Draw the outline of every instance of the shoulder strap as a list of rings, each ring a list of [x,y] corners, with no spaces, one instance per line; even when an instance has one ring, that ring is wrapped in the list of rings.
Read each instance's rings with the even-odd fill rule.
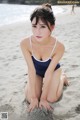
[[[33,56],[33,51],[32,46],[31,35],[30,37],[29,40],[30,38],[30,43],[32,54]]]
[[[55,44],[50,55],[51,58],[53,53],[54,52],[57,45],[57,40],[56,38]]]

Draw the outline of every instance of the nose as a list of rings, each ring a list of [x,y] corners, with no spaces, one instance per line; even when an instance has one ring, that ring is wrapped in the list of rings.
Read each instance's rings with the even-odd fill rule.
[[[41,34],[41,30],[38,26],[37,30],[37,34],[40,35]]]

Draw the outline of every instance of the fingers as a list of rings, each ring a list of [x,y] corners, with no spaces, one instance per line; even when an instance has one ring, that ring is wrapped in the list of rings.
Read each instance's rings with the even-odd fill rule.
[[[49,111],[53,111],[53,107],[49,105],[47,108]]]
[[[47,110],[52,111],[53,111],[52,105],[51,107],[48,103],[43,104],[42,102],[40,105],[39,103],[39,109],[40,107],[41,111],[43,106],[46,110],[47,112]]]
[[[48,110],[52,111],[53,109],[49,104],[46,106],[46,110]]]
[[[43,105],[39,104],[39,107],[42,111],[42,106]]]
[[[39,107],[42,111],[42,107],[44,107],[46,111],[49,110],[49,111],[53,111],[53,110],[52,106],[48,105],[50,104],[46,102],[45,103],[41,103],[40,102]],[[36,108],[38,108],[38,104],[30,104],[28,110],[28,112],[30,112],[34,110]]]
[[[28,112],[34,111],[32,110],[36,107],[30,107],[29,109],[28,107]]]
[[[38,108],[38,104],[36,105],[29,105],[28,112],[30,112],[34,110],[36,108]]]

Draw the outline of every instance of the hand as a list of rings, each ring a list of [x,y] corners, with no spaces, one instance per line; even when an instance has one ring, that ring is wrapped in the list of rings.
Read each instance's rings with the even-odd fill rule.
[[[34,108],[38,108],[38,99],[36,98],[31,98],[31,102],[28,109],[28,112],[31,112]]]
[[[54,109],[49,105],[48,101],[43,99],[44,100],[40,100],[39,107],[42,109],[43,106],[46,110],[48,110],[52,111]]]

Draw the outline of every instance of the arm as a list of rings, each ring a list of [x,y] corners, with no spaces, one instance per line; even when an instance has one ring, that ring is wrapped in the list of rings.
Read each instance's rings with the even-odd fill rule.
[[[47,99],[48,87],[51,81],[53,74],[53,72],[55,68],[59,61],[62,57],[65,49],[63,45],[61,43],[57,46],[57,50],[56,48],[54,55],[50,64],[45,74],[44,80],[45,82],[44,81],[42,92],[41,99]],[[45,88],[45,89],[44,90],[44,88]]]
[[[28,40],[23,40],[20,44],[22,52],[24,56],[26,62],[28,66],[29,77],[29,81],[31,89],[31,98],[36,98],[35,84],[36,81],[35,76],[36,75],[35,70],[31,56],[30,49],[29,51],[29,47],[28,43],[29,45]]]

